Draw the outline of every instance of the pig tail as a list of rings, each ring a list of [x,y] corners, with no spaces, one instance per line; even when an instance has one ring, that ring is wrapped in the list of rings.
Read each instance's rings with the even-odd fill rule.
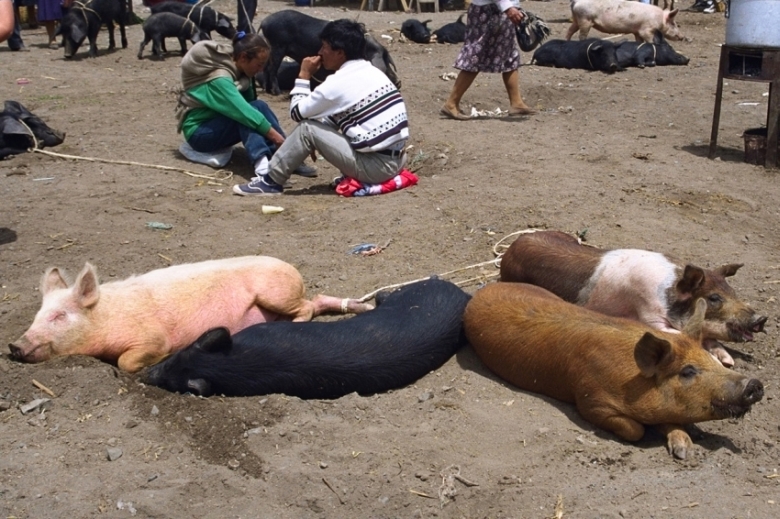
[[[247,33],[243,31],[238,31],[233,39],[233,58],[237,59],[243,54],[248,60],[253,60],[261,50],[270,50],[270,45],[267,40],[262,34],[256,33]]]

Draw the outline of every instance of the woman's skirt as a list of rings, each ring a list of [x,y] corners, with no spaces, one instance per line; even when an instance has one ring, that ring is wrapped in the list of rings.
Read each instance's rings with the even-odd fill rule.
[[[520,55],[516,42],[516,27],[503,12],[501,12],[496,4],[492,4],[481,6],[471,4],[468,10],[467,19],[467,26],[464,44],[454,63],[455,68],[463,71],[474,72],[502,73],[517,70],[520,65]]]

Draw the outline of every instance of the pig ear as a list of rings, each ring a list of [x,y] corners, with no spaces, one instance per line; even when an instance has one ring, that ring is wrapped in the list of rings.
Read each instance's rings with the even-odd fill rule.
[[[83,308],[89,308],[95,305],[98,301],[100,296],[99,289],[99,284],[95,268],[90,263],[86,263],[84,268],[78,276],[73,286],[74,294],[78,303]]]
[[[659,338],[655,336],[650,332],[646,332],[635,346],[634,355],[635,360],[643,376],[649,378],[659,372],[660,368],[670,363],[673,359],[673,353],[671,345],[668,341]]]
[[[715,271],[725,277],[730,277],[736,274],[737,272],[744,264],[726,264],[716,269]]]
[[[62,275],[59,268],[55,267],[47,270],[41,279],[40,292],[44,295],[56,289],[61,289],[68,288],[68,284]]]
[[[208,353],[228,353],[232,347],[232,342],[229,330],[223,327],[212,329],[206,332],[199,337],[192,346],[193,347]]]
[[[670,11],[668,15],[668,20],[671,20],[678,14],[679,10],[680,9],[675,9],[671,11]]]
[[[694,314],[693,314],[684,327],[684,333],[695,340],[700,341],[702,337],[706,311],[707,309],[707,304],[704,298],[700,298],[696,301]]]
[[[704,283],[705,275],[704,270],[699,267],[691,265],[686,265],[681,279],[677,283],[676,288],[679,293],[689,295]]]
[[[84,32],[79,26],[75,25],[71,27],[71,36],[73,40],[77,42],[81,41],[86,38],[86,34]]]
[[[187,382],[187,388],[191,390],[200,396],[208,396],[211,391],[211,384],[204,379],[201,378],[197,379],[189,379]]]

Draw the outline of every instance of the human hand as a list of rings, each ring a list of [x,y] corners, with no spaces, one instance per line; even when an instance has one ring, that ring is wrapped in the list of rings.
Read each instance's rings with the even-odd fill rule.
[[[514,7],[511,7],[504,12],[512,23],[515,25],[519,25],[521,21],[525,18],[525,15],[518,9]]]
[[[273,128],[271,128],[265,137],[278,147],[282,145],[286,138]]]
[[[321,65],[321,56],[311,56],[303,59],[300,69],[299,78],[303,79],[308,80],[320,69]]]

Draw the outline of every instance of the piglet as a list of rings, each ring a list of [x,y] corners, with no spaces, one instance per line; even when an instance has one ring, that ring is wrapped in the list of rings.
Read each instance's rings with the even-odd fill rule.
[[[34,364],[56,356],[79,354],[93,356],[118,365],[120,369],[131,372],[156,363],[193,342],[205,332],[216,327],[226,327],[232,334],[252,324],[280,320],[307,321],[325,312],[358,313],[373,307],[353,300],[318,295],[311,301],[304,298],[305,290],[301,274],[291,265],[278,259],[262,256],[247,256],[179,265],[152,271],[142,275],[100,285],[94,267],[88,262],[73,284],[68,284],[58,268],[48,269],[41,280],[42,305],[29,329],[10,347],[12,358]]]
[[[464,312],[464,327],[470,343],[481,360],[497,375],[520,388],[574,404],[583,418],[627,441],[638,441],[643,437],[646,425],[656,426],[666,437],[668,450],[676,458],[684,459],[693,444],[683,425],[706,421],[741,417],[763,398],[764,390],[761,382],[723,367],[699,346],[707,303],[699,298],[683,333],[673,334],[656,330],[636,321],[608,316],[568,303],[540,287],[517,283],[496,283],[477,291]]]
[[[626,70],[618,64],[615,45],[610,41],[593,38],[581,41],[550,40],[537,49],[532,58],[532,63],[541,66],[549,66],[572,69],[596,70],[608,73]]]
[[[211,31],[215,31],[222,36],[232,40],[236,33],[236,29],[233,27],[231,19],[225,15],[208,6],[195,6],[179,1],[166,1],[151,6],[151,10],[152,14],[167,12],[173,13],[191,20],[204,32],[211,38]]]
[[[455,22],[451,22],[432,32],[432,38],[435,38],[438,43],[447,43],[452,44],[463,43],[465,39],[466,27],[465,23],[463,21],[463,14],[461,14]]]
[[[232,336],[223,328],[212,330],[203,335],[191,346],[149,369],[143,378],[149,383],[171,391],[190,392],[203,396],[218,394],[229,396],[244,396],[281,393],[302,398],[337,398],[352,392],[371,394],[408,385],[445,363],[465,342],[462,330],[462,318],[469,296],[452,283],[435,278],[409,285],[391,293],[383,292],[376,296],[377,308],[352,318],[328,322],[256,324]]]
[[[144,47],[151,41],[153,42],[152,52],[154,56],[162,57],[165,49],[164,38],[169,37],[177,37],[180,43],[182,56],[186,54],[187,48],[186,40],[188,39],[195,43],[202,40],[210,39],[207,33],[202,30],[191,20],[170,12],[161,12],[152,15],[144,21],[143,26],[144,38],[141,44],[137,55],[138,59],[142,59]]]
[[[421,44],[426,44],[430,42],[431,38],[431,32],[427,25],[433,20],[428,20],[421,22],[415,19],[407,19],[402,23],[400,31],[407,39],[413,42]]]
[[[570,40],[575,32],[579,31],[580,41],[586,39],[591,28],[610,34],[620,34],[627,33],[634,34],[636,41],[653,42],[653,31],[659,31],[667,38],[671,40],[682,40],[683,36],[675,20],[678,10],[664,10],[657,6],[636,1],[620,0],[570,0],[573,21],[566,34],[566,39]]]
[[[534,284],[549,290],[565,300],[605,314],[638,320],[656,329],[671,332],[680,332],[693,314],[696,300],[703,297],[707,304],[706,320],[704,324],[704,346],[726,366],[732,366],[734,361],[717,340],[741,342],[753,340],[753,334],[763,330],[767,317],[757,315],[750,305],[739,298],[726,279],[736,273],[743,264],[730,264],[711,270],[680,262],[659,253],[632,249],[603,250],[582,244],[573,236],[555,230],[523,234],[511,245],[502,258],[500,272],[501,280]]]

